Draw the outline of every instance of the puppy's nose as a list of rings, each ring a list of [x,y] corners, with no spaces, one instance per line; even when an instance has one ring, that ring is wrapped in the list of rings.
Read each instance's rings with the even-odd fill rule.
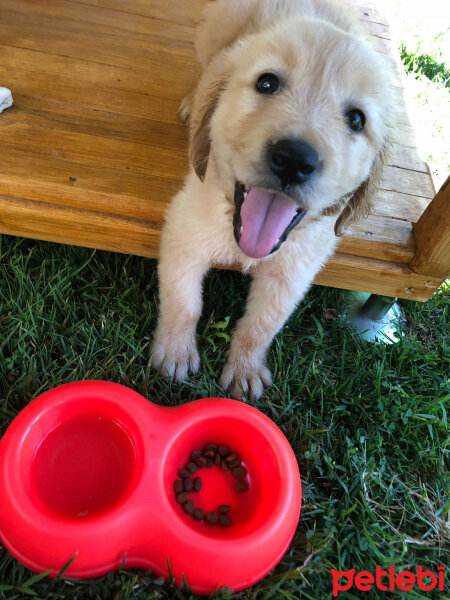
[[[319,157],[315,149],[307,143],[301,140],[290,138],[284,138],[272,145],[269,150],[269,164],[271,171],[279,178],[284,188],[288,185],[302,184],[308,180],[316,172],[319,167],[320,162]]]

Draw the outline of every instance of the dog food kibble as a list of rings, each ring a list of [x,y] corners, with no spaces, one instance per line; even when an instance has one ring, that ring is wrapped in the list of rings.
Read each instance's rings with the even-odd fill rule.
[[[194,512],[194,504],[192,500],[186,500],[182,505],[183,509],[187,514],[192,515]]]
[[[195,508],[193,512],[193,517],[198,521],[202,521],[204,518],[204,512],[203,510],[199,508]]]
[[[207,460],[205,457],[201,456],[199,458],[195,459],[195,464],[196,464],[198,468],[202,468],[206,467]]]
[[[219,518],[216,512],[212,511],[210,512],[208,512],[205,517],[205,522],[210,525],[213,525],[217,523]]]
[[[246,473],[244,469],[241,467],[236,467],[232,469],[231,472],[234,477],[239,478],[239,479],[244,477]]]
[[[222,526],[227,527],[231,524],[230,517],[226,516],[228,515],[221,514],[219,516],[219,524]]]
[[[185,479],[184,482],[184,490],[185,492],[189,492],[193,490],[194,486],[194,482],[190,479]]]
[[[200,450],[193,450],[190,455],[190,459],[183,468],[178,469],[177,473],[180,478],[175,480],[173,485],[176,501],[183,509],[185,513],[191,516],[197,521],[203,521],[209,525],[219,525],[223,527],[229,527],[231,523],[230,512],[232,507],[226,503],[218,506],[217,511],[206,512],[201,508],[195,505],[193,500],[188,497],[191,492],[200,492],[203,485],[202,479],[198,476],[191,479],[191,475],[197,473],[198,469],[210,468],[216,465],[223,471],[230,470],[233,476],[238,480],[234,488],[239,492],[244,492],[248,490],[248,484],[244,479],[247,471],[237,453],[230,450],[227,446],[208,443]]]
[[[177,503],[182,504],[188,500],[188,493],[186,492],[182,492],[176,496],[176,499]]]
[[[213,450],[211,451],[216,452],[218,448],[216,444],[212,443],[208,443],[204,448],[204,452],[205,451]]]
[[[248,485],[246,481],[241,479],[236,483],[236,490],[239,492],[244,492],[248,490]]]
[[[231,463],[231,462],[236,460],[237,458],[238,460],[238,456],[235,452],[231,452],[225,459],[227,463]]]
[[[186,466],[187,470],[189,470],[190,473],[196,473],[197,469],[197,467],[195,463],[193,462],[188,462]]]
[[[183,492],[184,490],[184,481],[180,479],[179,479],[174,482],[174,491],[176,495]]]

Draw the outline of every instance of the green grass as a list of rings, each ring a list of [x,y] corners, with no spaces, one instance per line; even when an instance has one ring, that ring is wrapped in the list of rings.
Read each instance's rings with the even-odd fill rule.
[[[415,73],[420,76],[424,76],[431,81],[442,85],[448,88],[450,87],[450,69],[448,69],[445,63],[440,61],[436,56],[431,56],[425,53],[420,53],[417,51],[409,51],[405,44],[403,42],[400,47],[400,55],[407,73]]]
[[[435,570],[440,561],[449,565],[449,523],[448,432],[449,383],[448,288],[444,287],[426,304],[401,301],[407,320],[406,336],[394,346],[366,344],[352,334],[342,318],[330,321],[323,316],[326,309],[334,308],[342,316],[346,305],[344,292],[314,286],[270,349],[269,362],[274,374],[274,385],[255,405],[283,429],[299,461],[303,482],[303,507],[298,529],[290,549],[273,572],[253,588],[235,595],[221,593],[218,598],[257,599],[275,598],[321,600],[331,597],[331,568],[374,571],[377,564],[413,570],[420,564]],[[223,394],[217,384],[232,329],[244,306],[249,281],[237,273],[211,272],[205,283],[205,310],[198,329],[202,366],[200,374],[181,385],[170,384],[149,369],[151,333],[157,318],[156,261],[2,236],[0,246],[0,434],[32,398],[58,384],[87,378],[104,379],[123,383],[158,404],[178,405],[198,398]],[[177,590],[146,571],[120,571],[91,582],[69,583],[62,580],[32,579],[33,575],[4,550],[0,551],[0,597],[10,600],[34,597],[46,600],[60,598],[86,600],[165,599],[194,597],[188,590]],[[438,594],[415,589],[406,598],[439,598]],[[397,595],[379,596],[374,592],[363,595],[368,598],[401,597]],[[349,594],[340,596],[349,599],[361,597]]]

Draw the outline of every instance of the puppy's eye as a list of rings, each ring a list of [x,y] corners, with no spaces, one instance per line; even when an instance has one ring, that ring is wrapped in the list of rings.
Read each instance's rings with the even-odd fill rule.
[[[358,109],[351,109],[346,113],[346,117],[349,127],[354,131],[358,132],[363,130],[365,123],[365,117],[362,111]]]
[[[256,83],[256,89],[259,93],[272,95],[277,93],[280,89],[281,86],[279,78],[273,73],[263,73],[259,78]]]

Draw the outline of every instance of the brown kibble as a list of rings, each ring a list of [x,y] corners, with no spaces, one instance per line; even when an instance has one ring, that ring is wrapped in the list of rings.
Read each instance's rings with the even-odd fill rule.
[[[237,458],[227,464],[231,468],[237,467],[241,465],[241,460],[238,458]]]
[[[182,505],[183,510],[187,513],[187,514],[192,515],[194,511],[194,504],[192,500],[186,500]]]
[[[186,492],[181,492],[183,493],[178,494],[176,498],[177,503],[182,504],[188,500],[188,493]]]
[[[194,450],[191,454],[191,458],[194,463],[196,459],[202,456],[202,452],[199,450]]]
[[[241,478],[245,477],[246,473],[246,470],[242,467],[236,467],[231,470],[232,475],[237,478]]]
[[[224,527],[226,527],[230,526],[231,522],[230,517],[224,514],[220,514],[222,515],[219,515],[219,524]]]
[[[222,459],[220,463],[220,466],[223,471],[229,470],[228,469],[229,467],[225,460],[226,459]]]
[[[174,491],[176,495],[177,495],[183,492],[184,490],[184,481],[180,479],[179,479],[174,482]]]
[[[178,475],[183,479],[189,478],[191,474],[190,471],[185,468],[182,468],[178,469]]]
[[[203,450],[203,451],[207,451],[211,450],[215,452],[216,452],[218,448],[216,444],[214,443],[209,443],[207,444],[206,444]]]
[[[222,445],[218,447],[218,452],[220,456],[224,458],[229,454],[229,450],[227,446]]]
[[[216,524],[217,523],[219,518],[216,512],[212,511],[210,512],[208,512],[205,517],[205,522],[210,525]]]
[[[216,465],[219,465],[221,461],[221,457],[220,456],[217,452],[214,456],[214,461]]]
[[[225,460],[229,463],[239,458],[237,454],[234,451],[227,456]],[[240,460],[239,461],[240,463]]]
[[[195,464],[196,464],[198,468],[202,468],[206,467],[207,459],[204,457],[202,456],[196,459],[195,460]]]
[[[213,459],[211,458],[207,458],[206,467],[209,468],[210,468],[215,464]]]
[[[191,461],[187,463],[186,467],[189,472],[193,474],[194,473],[196,473],[197,469],[197,465],[193,462]]]
[[[203,455],[206,457],[212,458],[213,459],[215,455],[215,452],[212,450],[207,450],[203,452]]]
[[[184,490],[185,492],[189,492],[193,490],[194,486],[194,482],[190,479],[185,479],[184,482]]]
[[[239,492],[243,492],[247,491],[249,486],[245,480],[240,479],[236,484],[235,489]]]
[[[222,505],[218,507],[218,512],[221,514],[228,514],[231,508],[231,506],[227,505]]]
[[[202,481],[200,477],[196,477],[194,480],[193,484],[193,488],[195,492],[199,492],[201,490],[202,486]]]
[[[195,519],[198,521],[202,521],[204,518],[204,511],[200,508],[196,508],[193,512],[194,519]]]
[[[11,384],[15,383],[16,379],[17,380],[16,376],[15,376],[11,373],[7,373],[6,378],[8,383]]]

